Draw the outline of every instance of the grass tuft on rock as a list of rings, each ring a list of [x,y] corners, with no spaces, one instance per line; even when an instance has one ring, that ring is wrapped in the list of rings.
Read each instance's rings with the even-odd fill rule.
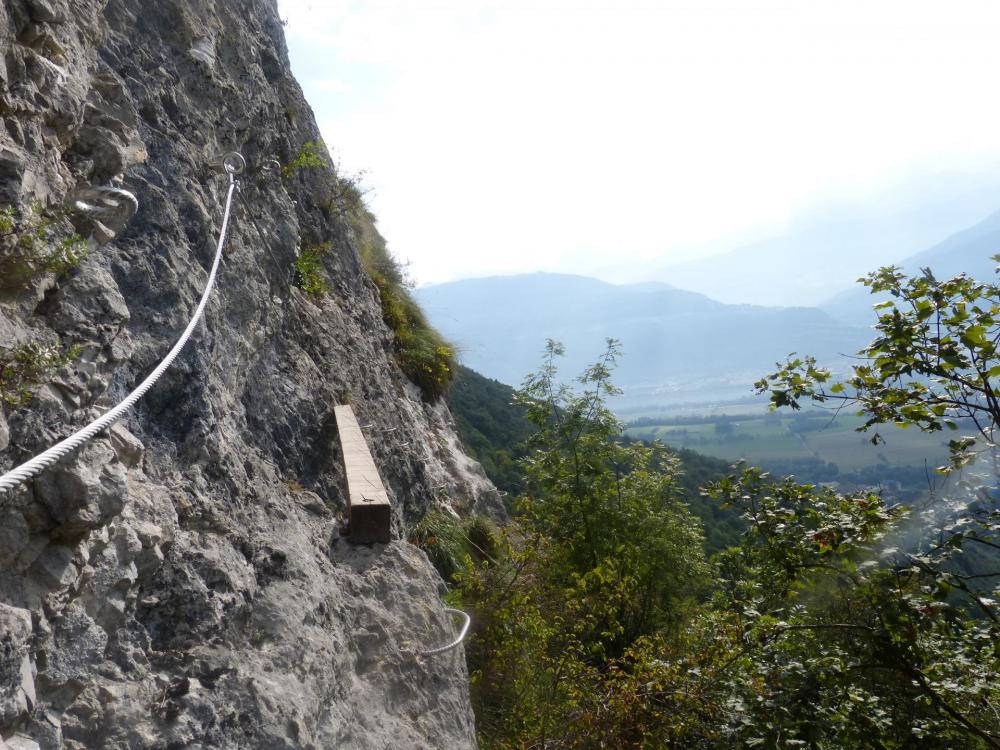
[[[443,579],[448,582],[454,582],[456,574],[474,563],[480,563],[484,560],[496,557],[499,546],[496,528],[489,519],[475,515],[462,519],[440,508],[432,507],[427,510],[423,517],[410,532],[409,541],[424,551]]]
[[[431,326],[422,310],[410,295],[404,269],[389,252],[384,240],[374,228],[374,218],[366,212],[365,220],[355,220],[354,225],[359,237],[362,261],[368,274],[378,288],[384,321],[394,334],[394,355],[397,363],[409,379],[419,387],[425,400],[434,402],[445,394],[453,381],[456,369],[454,348]]]
[[[304,246],[294,261],[295,277],[295,283],[308,295],[315,298],[323,297],[330,290],[330,286],[325,277],[322,256],[332,248],[330,242]]]

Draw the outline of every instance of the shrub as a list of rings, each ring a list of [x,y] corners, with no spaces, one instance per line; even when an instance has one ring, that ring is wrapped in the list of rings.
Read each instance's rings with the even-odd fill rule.
[[[282,175],[287,179],[303,169],[318,168],[329,168],[328,153],[324,145],[320,142],[308,141],[303,144],[295,157],[281,168]]]
[[[34,279],[43,274],[52,273],[60,276],[79,264],[86,256],[88,248],[85,240],[73,231],[62,211],[45,211],[39,205],[27,210],[19,218],[13,208],[9,206],[0,211],[0,289],[13,290],[23,289]]]
[[[338,175],[334,180],[332,187],[321,201],[319,205],[331,215],[339,214],[351,217],[363,216],[366,210],[364,201],[364,197],[371,190],[363,185],[365,174],[362,170],[352,175]]]
[[[294,261],[294,266],[296,274],[296,284],[307,294],[314,297],[321,297],[329,291],[330,287],[325,278],[321,256],[331,248],[330,242],[320,244],[304,246]]]
[[[408,282],[404,269],[390,254],[382,237],[375,231],[372,218],[368,215],[369,222],[356,222],[361,248],[361,256],[367,272],[378,288],[384,323],[393,331],[396,362],[410,380],[418,386],[426,400],[433,401],[443,396],[453,381],[456,367],[454,349],[430,325],[423,312],[407,290]]]
[[[409,541],[426,552],[430,560],[444,580],[452,583],[458,573],[472,565],[496,556],[499,545],[496,528],[488,519],[476,515],[462,520],[438,508],[430,508],[410,533]]]
[[[56,370],[77,358],[80,353],[80,347],[72,347],[64,351],[54,345],[25,344],[12,348],[0,348],[0,402],[14,408],[25,406],[32,398],[30,387],[44,381]]]

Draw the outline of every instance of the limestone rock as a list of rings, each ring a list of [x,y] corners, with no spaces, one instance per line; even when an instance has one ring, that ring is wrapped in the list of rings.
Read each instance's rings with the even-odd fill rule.
[[[32,634],[31,613],[25,610],[0,604],[0,737],[4,728],[14,726],[32,708],[35,700],[35,691],[29,658],[30,639]]]
[[[141,459],[144,447],[141,441],[130,432],[122,424],[115,424],[109,430],[109,436],[111,444],[119,461],[129,467],[134,467],[138,465]]]
[[[74,536],[106,524],[123,509],[125,500],[125,471],[123,466],[115,461],[115,453],[106,443],[91,442],[81,449],[73,460],[61,462],[35,480],[35,488],[39,502],[45,507],[56,522],[61,535]]]
[[[17,734],[6,740],[5,744],[0,746],[0,750],[4,747],[8,750],[41,750],[39,744],[27,736],[21,734]]]
[[[0,498],[0,735],[25,747],[56,748],[473,748],[475,736],[462,649],[416,661],[413,651],[438,644],[450,626],[440,599],[444,586],[424,554],[401,540],[430,504],[503,515],[499,497],[476,465],[461,453],[446,406],[425,403],[396,366],[376,289],[361,264],[358,227],[335,207],[340,185],[333,169],[304,168],[287,177],[260,167],[291,162],[305,143],[322,140],[309,109],[290,72],[276,0],[112,0],[20,0],[0,5],[0,121],[0,203],[23,210],[36,202],[89,241],[87,257],[65,276],[43,275],[21,292],[0,297],[0,340],[79,347],[76,360],[37,388],[28,406],[0,409],[0,470],[6,470],[58,441],[121,400],[156,367],[186,326],[202,294],[220,228],[227,181],[217,167],[222,154],[237,149],[247,161],[217,282],[201,323],[171,368],[124,419],[10,497]],[[347,506],[333,407],[348,398],[362,423],[375,425],[366,438],[393,505],[393,542],[368,548],[350,545],[335,532]],[[103,233],[97,221],[64,209],[74,187],[111,182],[135,193],[140,207],[125,225]],[[293,259],[310,243],[329,243],[323,267],[334,293],[311,299],[293,284]]]

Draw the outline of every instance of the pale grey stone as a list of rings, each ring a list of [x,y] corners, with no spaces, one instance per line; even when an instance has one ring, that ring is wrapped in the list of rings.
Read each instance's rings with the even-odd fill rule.
[[[25,682],[31,682],[30,662],[25,676],[24,663],[29,657],[30,640],[32,632],[31,613],[25,610],[0,604],[0,726],[10,726],[23,719],[29,709],[28,698],[31,694],[33,703],[34,689],[33,685],[29,688]]]
[[[73,551],[65,546],[50,546],[44,550],[35,562],[30,572],[37,581],[48,589],[55,590],[67,587],[75,581],[79,572],[73,561]]]
[[[118,459],[128,467],[136,467],[141,460],[144,447],[141,441],[137,438],[121,424],[114,424],[109,431],[110,441]]]
[[[290,71],[276,2],[235,0],[114,1],[33,0],[0,5],[1,76],[0,203],[23,208],[36,200],[58,207],[76,185],[101,185],[116,177],[139,198],[139,210],[124,227],[105,228],[74,214],[73,227],[91,240],[88,258],[65,277],[46,276],[0,309],[0,340],[80,346],[80,357],[46,384],[27,408],[5,411],[0,424],[0,466],[6,468],[54,443],[120,401],[158,364],[187,324],[203,290],[222,218],[227,179],[211,166],[226,150],[239,149],[248,160],[218,280],[203,320],[172,367],[120,423],[40,476],[0,513],[0,640],[0,736],[20,732],[43,748],[352,748],[474,748],[475,733],[461,648],[444,658],[413,660],[413,649],[438,645],[450,626],[439,598],[443,584],[423,553],[404,542],[407,528],[435,501],[461,512],[503,512],[494,489],[459,447],[446,406],[426,404],[393,363],[393,336],[383,323],[378,294],[360,260],[357,231],[328,202],[339,188],[332,170],[304,169],[288,178],[255,172],[271,157],[287,165],[305,142],[322,139]],[[348,395],[360,421],[378,426],[365,437],[392,505],[392,543],[352,547],[334,534],[347,500],[332,408]],[[296,251],[308,243],[331,243],[323,261],[334,293],[318,301],[290,284]]]

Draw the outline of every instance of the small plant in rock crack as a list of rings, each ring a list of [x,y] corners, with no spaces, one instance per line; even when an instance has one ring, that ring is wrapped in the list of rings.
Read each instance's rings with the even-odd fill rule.
[[[330,286],[325,277],[322,261],[322,256],[331,249],[331,243],[320,243],[322,244],[307,245],[303,247],[294,262],[296,277],[296,284],[308,295],[317,298],[321,297],[330,291]]]
[[[367,211],[364,198],[373,191],[364,182],[366,173],[362,170],[353,174],[335,176],[331,185],[318,202],[319,206],[331,216],[341,215],[353,217],[358,217]]]
[[[484,560],[493,560],[498,554],[500,542],[497,529],[489,519],[475,514],[462,520],[437,507],[430,507],[409,533],[408,541],[426,552],[431,562],[446,581],[452,582],[457,574]]]
[[[294,175],[302,169],[329,168],[330,164],[327,149],[321,142],[307,141],[301,147],[295,157],[281,168],[282,177],[288,178]]]
[[[0,347],[0,403],[15,408],[25,406],[31,401],[32,395],[30,387],[45,381],[57,370],[79,357],[81,350],[77,345],[64,350],[57,346],[31,343],[9,348]]]
[[[0,209],[0,289],[11,291],[25,288],[36,278],[48,272],[61,276],[80,263],[87,256],[88,246],[85,240],[73,230],[62,210],[47,210],[36,204],[19,215],[11,205]]]

